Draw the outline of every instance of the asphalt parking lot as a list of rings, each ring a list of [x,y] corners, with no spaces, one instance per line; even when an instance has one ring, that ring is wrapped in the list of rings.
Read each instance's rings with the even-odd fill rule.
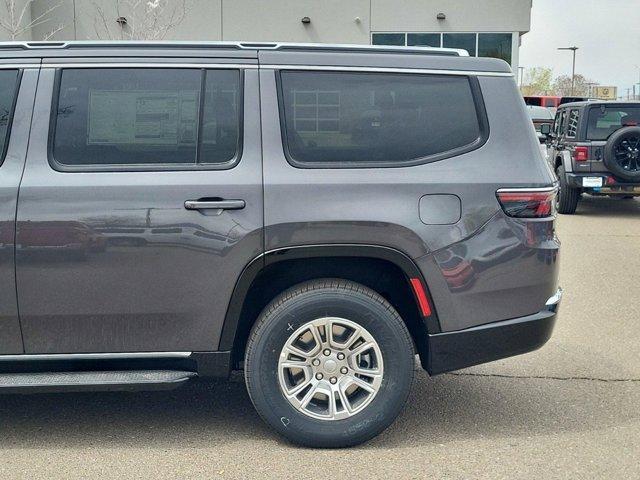
[[[640,262],[640,201],[585,197],[576,215],[559,218],[559,234],[564,244],[561,256],[561,283],[566,291],[553,339],[542,349],[527,355],[432,378],[419,370],[406,411],[388,431],[365,446],[341,451],[301,449],[288,444],[271,433],[254,413],[240,375],[219,384],[194,384],[173,392],[95,394],[91,393],[0,397],[0,479],[64,478],[323,478],[640,478],[640,305],[638,301]]]

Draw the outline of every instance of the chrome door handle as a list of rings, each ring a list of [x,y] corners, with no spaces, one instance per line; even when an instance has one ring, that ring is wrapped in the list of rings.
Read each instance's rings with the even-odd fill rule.
[[[218,209],[219,210],[231,210],[244,209],[246,204],[244,200],[188,200],[184,202],[185,209],[190,210]]]

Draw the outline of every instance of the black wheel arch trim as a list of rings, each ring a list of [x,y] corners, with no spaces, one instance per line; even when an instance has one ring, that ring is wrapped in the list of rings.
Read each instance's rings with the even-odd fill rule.
[[[427,333],[432,334],[441,332],[441,328],[427,283],[418,267],[408,255],[394,248],[385,246],[364,244],[324,244],[320,245],[304,245],[284,247],[268,251],[256,257],[248,263],[237,280],[226,313],[219,343],[218,350],[225,351],[233,349],[245,299],[254,281],[265,267],[280,262],[307,258],[330,257],[342,257],[373,258],[388,261],[398,267],[408,278],[419,278],[426,290],[431,304],[432,315],[423,319]]]

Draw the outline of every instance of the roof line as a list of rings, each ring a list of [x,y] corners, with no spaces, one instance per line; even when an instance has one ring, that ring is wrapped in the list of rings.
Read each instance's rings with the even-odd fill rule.
[[[11,42],[0,42],[0,49],[44,50],[94,48],[120,48],[124,47],[161,48],[173,47],[180,48],[222,48],[244,50],[302,50],[347,51],[409,53],[432,55],[461,56],[468,56],[468,52],[460,49],[411,46],[407,47],[403,46],[344,44],[300,43],[274,42],[241,42],[219,41],[202,41],[198,42],[188,41],[33,41],[15,41]]]

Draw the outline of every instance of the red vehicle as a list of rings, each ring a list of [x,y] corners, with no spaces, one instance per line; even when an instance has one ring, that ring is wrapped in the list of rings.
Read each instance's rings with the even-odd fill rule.
[[[557,96],[524,96],[525,103],[528,105],[538,106],[545,107],[553,107],[557,108],[560,105],[561,97]]]
[[[588,100],[588,97],[566,96],[553,96],[537,95],[535,96],[524,96],[525,103],[528,105],[536,106],[557,108],[561,104]]]

